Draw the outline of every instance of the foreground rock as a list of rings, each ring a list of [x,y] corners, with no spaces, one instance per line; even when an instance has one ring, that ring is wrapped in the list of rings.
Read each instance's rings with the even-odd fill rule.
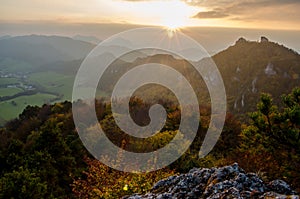
[[[209,169],[205,168],[201,169],[192,169],[189,173],[176,176],[172,176],[166,179],[160,181],[155,184],[152,189],[151,192],[145,195],[139,195],[137,194],[123,198],[130,199],[166,199],[177,198],[188,199],[207,198],[211,199],[228,198],[295,198],[299,199],[299,196],[291,188],[287,183],[281,180],[275,180],[267,184],[262,181],[255,173],[246,173],[236,163],[232,165],[219,168],[213,168]]]

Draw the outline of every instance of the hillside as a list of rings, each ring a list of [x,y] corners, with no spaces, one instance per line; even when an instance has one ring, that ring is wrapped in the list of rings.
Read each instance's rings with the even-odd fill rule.
[[[241,38],[233,45],[212,57],[216,64],[220,72],[224,82],[226,91],[228,106],[228,111],[242,115],[248,112],[255,110],[259,97],[261,93],[270,93],[274,98],[275,102],[281,106],[280,101],[280,95],[288,93],[295,87],[300,85],[300,55],[284,46],[270,41],[263,37],[261,42],[249,41]],[[188,60],[183,60],[172,55],[160,54],[158,50],[158,54],[145,56],[146,52],[140,55],[138,54],[133,55],[129,54],[121,58],[126,60],[126,56],[136,57],[135,61],[127,62],[123,62],[118,60],[113,63],[105,73],[102,79],[105,85],[100,87],[105,92],[112,92],[113,86],[123,74],[136,66],[148,63],[158,63],[170,66],[177,70],[187,78],[193,87],[198,96],[201,104],[210,104],[208,91],[205,83],[202,79],[208,77],[201,77],[191,64],[194,63],[197,67],[206,62],[206,58],[197,62],[193,62]],[[151,99],[155,98],[170,97],[170,92],[158,86],[144,87],[135,94]],[[159,71],[160,75],[165,76],[169,75],[163,71]],[[174,81],[174,84],[180,84],[180,81]],[[162,96],[162,92],[167,94]],[[109,85],[105,84],[109,81]]]
[[[6,36],[0,38],[0,112],[2,113],[0,117],[0,127],[6,122],[18,116],[27,105],[42,105],[46,103],[52,103],[56,101],[71,100],[72,85],[77,71],[84,57],[93,49],[95,45],[90,43],[71,39],[67,37],[55,36],[30,35],[28,36],[20,36],[14,37]]]
[[[72,39],[86,42],[91,43],[97,45],[102,41],[97,38],[92,36],[76,35],[73,37],[72,38]]]
[[[268,41],[266,38],[262,37],[262,41],[258,42],[248,41],[242,38],[239,39],[234,45],[223,51],[213,56],[213,59],[217,65],[223,77],[229,105],[229,110],[236,113],[243,113],[255,110],[255,106],[259,97],[262,92],[270,93],[274,98],[277,103],[280,102],[280,95],[288,93],[296,86],[300,86],[300,55],[294,51],[276,43]]]
[[[130,198],[143,198],[185,198],[189,197],[194,198],[205,197],[218,198],[222,196],[235,198],[239,196],[247,198],[268,196],[272,197],[295,194],[294,189],[299,192],[300,138],[299,134],[300,116],[300,88],[295,88],[292,93],[284,97],[284,111],[278,111],[269,96],[263,95],[260,100],[260,105],[257,111],[251,114],[252,122],[243,124],[232,115],[228,113],[222,134],[213,150],[206,158],[199,159],[198,155],[203,137],[207,131],[210,115],[207,106],[205,112],[201,114],[200,128],[197,133],[197,137],[187,151],[177,160],[165,168],[152,172],[138,174],[118,171],[103,164],[91,156],[83,145],[78,135],[73,122],[72,104],[68,102],[40,106],[28,106],[18,118],[7,123],[4,128],[0,128],[0,198],[119,198],[138,193]],[[180,118],[179,108],[175,105],[165,101],[160,102],[166,108],[168,116],[164,127],[161,131],[150,138],[142,140],[124,134],[116,125],[112,116],[110,104],[97,101],[95,109],[100,124],[109,139],[120,148],[119,152],[111,154],[110,158],[117,164],[123,158],[121,150],[144,152],[153,151],[166,145],[172,140],[177,131]],[[144,124],[148,122],[148,115],[149,105],[138,99],[132,99],[132,115],[137,123]],[[87,123],[86,129],[89,134],[99,124]],[[82,114],[88,114],[85,104],[82,104]],[[101,136],[92,140],[102,145]],[[127,166],[136,165],[136,161],[128,161]],[[185,145],[184,135],[178,144]],[[150,161],[149,164],[156,164]]]
[[[72,39],[67,37],[55,36],[29,35],[25,36],[9,37],[10,38],[0,40],[0,58],[10,58],[22,61],[26,61],[37,66],[47,63],[58,61],[68,61],[82,59],[95,47],[95,45],[87,42]]]
[[[7,36],[0,38],[0,88],[1,92],[0,111],[6,114],[0,115],[0,125],[7,121],[16,117],[28,105],[37,105],[66,100],[71,100],[73,82],[77,71],[86,55],[96,46],[87,42],[72,39],[67,37],[53,36],[30,35],[26,36],[11,37]],[[242,115],[247,112],[255,110],[255,106],[261,93],[266,92],[272,94],[276,102],[280,102],[279,95],[290,92],[292,88],[300,84],[300,56],[294,51],[276,43],[268,41],[265,37],[261,42],[248,41],[242,38],[232,46],[212,57],[219,69],[224,81],[227,95],[229,111]],[[210,104],[208,91],[202,77],[193,69],[188,61],[179,59],[172,55],[158,54],[154,55],[145,51],[134,51],[116,60],[109,68],[102,79],[104,83],[99,86],[99,94],[103,96],[112,91],[111,81],[115,82],[127,71],[138,65],[151,62],[165,64],[173,67],[184,75],[192,84],[202,104]],[[166,89],[155,87],[144,87],[135,94],[152,99],[158,97],[173,97]],[[123,46],[129,42],[121,40],[122,47],[118,46],[110,46],[111,51],[131,48]],[[78,36],[77,39],[93,39]],[[161,95],[162,91],[166,94]]]

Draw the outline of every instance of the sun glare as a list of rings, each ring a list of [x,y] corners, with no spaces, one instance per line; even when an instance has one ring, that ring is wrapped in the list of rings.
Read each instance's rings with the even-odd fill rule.
[[[179,11],[181,10],[176,10],[176,14],[172,13],[163,13],[165,14],[161,16],[161,26],[165,27],[167,29],[168,35],[169,37],[173,37],[174,33],[184,27],[188,25],[187,22],[187,18],[188,18],[185,13],[181,12]]]
[[[170,38],[173,37],[176,32],[179,31],[182,26],[179,24],[167,24],[169,25],[164,25],[165,29],[166,29],[167,33]]]
[[[179,15],[175,16],[172,16],[170,19],[169,15],[162,19],[161,25],[167,30],[168,34],[169,37],[173,37],[174,33],[176,33],[176,31],[178,31],[182,28],[186,26],[188,26],[187,25],[186,21],[185,16]]]
[[[166,1],[160,0],[155,1],[138,1],[136,2],[132,1],[128,1],[118,2],[118,6],[122,4],[122,9],[126,8],[129,13],[134,13],[136,14],[131,14],[132,20],[136,22],[136,23],[154,25],[159,25],[167,28],[173,30],[187,26],[189,26],[191,22],[191,16],[195,15],[199,10],[199,8],[192,7],[180,0],[170,0]],[[130,16],[130,14],[127,15]]]
[[[184,19],[176,18],[178,19],[174,18],[176,19],[172,18],[174,19],[167,19],[163,20],[162,25],[163,26],[167,28],[168,29],[172,30],[176,31],[175,30],[185,26],[186,25],[183,20]]]
[[[166,27],[167,32],[168,36],[168,37],[172,38],[176,32],[177,30],[178,32],[179,28],[174,28]]]
[[[188,25],[187,22],[191,14],[189,9],[186,5],[179,1],[173,1],[172,8],[166,9],[166,11],[162,13],[161,14],[161,25],[165,27],[170,30],[175,31],[178,29]]]

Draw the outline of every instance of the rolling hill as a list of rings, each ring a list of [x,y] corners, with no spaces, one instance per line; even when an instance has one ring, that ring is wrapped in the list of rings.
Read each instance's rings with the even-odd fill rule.
[[[72,87],[75,75],[83,59],[96,45],[87,42],[75,40],[67,37],[54,36],[30,35],[28,36],[19,36],[15,37],[5,36],[0,38],[0,110],[1,114],[0,119],[0,126],[5,122],[18,116],[27,105],[41,105],[45,103],[51,103],[56,101],[71,100]]]
[[[78,40],[66,37],[54,36],[30,35],[14,37],[6,36],[0,39],[0,79],[1,99],[10,99],[0,101],[0,108],[1,114],[0,123],[16,117],[26,106],[31,104],[31,98],[22,99],[23,94],[32,94],[31,97],[35,98],[35,104],[39,105],[64,100],[71,100],[72,87],[77,71],[86,56],[96,45],[81,40],[85,39],[76,37]],[[212,57],[220,71],[225,85],[228,103],[228,111],[242,115],[255,109],[260,93],[265,92],[272,94],[276,102],[280,102],[280,96],[291,91],[293,87],[300,85],[300,55],[285,46],[270,41],[264,37],[260,41],[248,41],[241,37],[235,44],[216,54]],[[105,73],[103,80],[116,82],[125,72],[138,65],[151,62],[165,64],[171,66],[183,74],[192,84],[197,93],[202,104],[209,103],[209,96],[203,79],[191,66],[187,60],[181,60],[175,56],[158,53],[154,55],[145,51],[134,51],[114,61]],[[152,99],[156,96],[165,97],[170,97],[169,93],[162,95],[167,89],[155,87],[142,87],[137,94],[143,94],[148,93]],[[100,88],[103,94],[112,91],[113,85],[102,84]],[[130,46],[125,47],[126,41],[120,41],[122,45],[107,47],[115,50],[126,48],[130,49]],[[205,59],[198,62],[190,62],[198,64],[204,63]],[[9,110],[11,114],[5,114]]]
[[[300,85],[300,55],[296,52],[282,45],[270,41],[266,38],[262,36],[261,41],[251,41],[241,38],[235,42],[235,44],[216,54],[212,58],[216,64],[220,72],[224,82],[227,96],[228,107],[228,111],[241,115],[256,109],[256,105],[262,92],[269,93],[274,97],[275,103],[281,103],[280,95],[288,93],[295,87]],[[210,103],[208,91],[202,77],[193,68],[191,64],[201,67],[201,64],[205,64],[206,58],[196,62],[180,59],[172,55],[160,54],[146,56],[140,56],[136,53],[137,57],[133,62],[125,62],[115,61],[106,72],[103,79],[104,85],[102,89],[108,93],[112,91],[113,87],[112,83],[116,83],[123,74],[136,66],[148,63],[158,63],[170,66],[177,70],[185,76],[193,86],[201,103],[206,104]],[[170,92],[157,86],[144,87],[135,94],[150,99],[154,99],[162,97],[170,96]],[[168,74],[163,71],[157,72],[162,76],[168,77]],[[180,84],[180,80],[173,83]],[[167,92],[168,94],[162,95],[163,92]],[[111,82],[107,86],[105,82]]]

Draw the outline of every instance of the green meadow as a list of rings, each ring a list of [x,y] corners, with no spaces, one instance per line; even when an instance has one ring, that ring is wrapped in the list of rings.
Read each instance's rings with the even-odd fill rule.
[[[71,100],[72,96],[72,91],[74,78],[73,76],[61,74],[53,72],[43,71],[45,72],[36,72],[27,74],[25,79],[23,76],[11,77],[0,77],[0,97],[14,96],[14,95],[18,94],[15,98],[7,100],[0,101],[0,126],[4,125],[4,123],[12,119],[17,117],[23,110],[26,106],[31,105],[36,105],[40,106],[46,103],[52,103],[55,101],[60,101]],[[24,92],[26,91],[25,86],[28,85],[32,85],[37,93],[33,93],[32,95],[25,95]],[[11,74],[15,74],[18,72],[14,72],[14,67],[9,69]]]
[[[22,89],[18,88],[0,88],[0,96],[11,96],[23,91]]]
[[[60,100],[71,100],[72,96],[72,91],[73,87],[74,77],[53,72],[40,72],[38,73],[34,73],[29,76],[28,80],[31,82],[35,85],[37,85],[43,89],[44,91],[54,93],[58,96],[62,96]]]
[[[51,99],[53,99],[57,97],[54,95],[38,93],[38,94],[33,95],[29,96],[23,96],[15,98],[14,99],[5,101],[0,103],[1,120],[3,120],[7,121],[14,118],[20,114],[24,109],[26,106],[31,105],[33,106],[36,105],[40,106],[46,103],[49,103]]]

